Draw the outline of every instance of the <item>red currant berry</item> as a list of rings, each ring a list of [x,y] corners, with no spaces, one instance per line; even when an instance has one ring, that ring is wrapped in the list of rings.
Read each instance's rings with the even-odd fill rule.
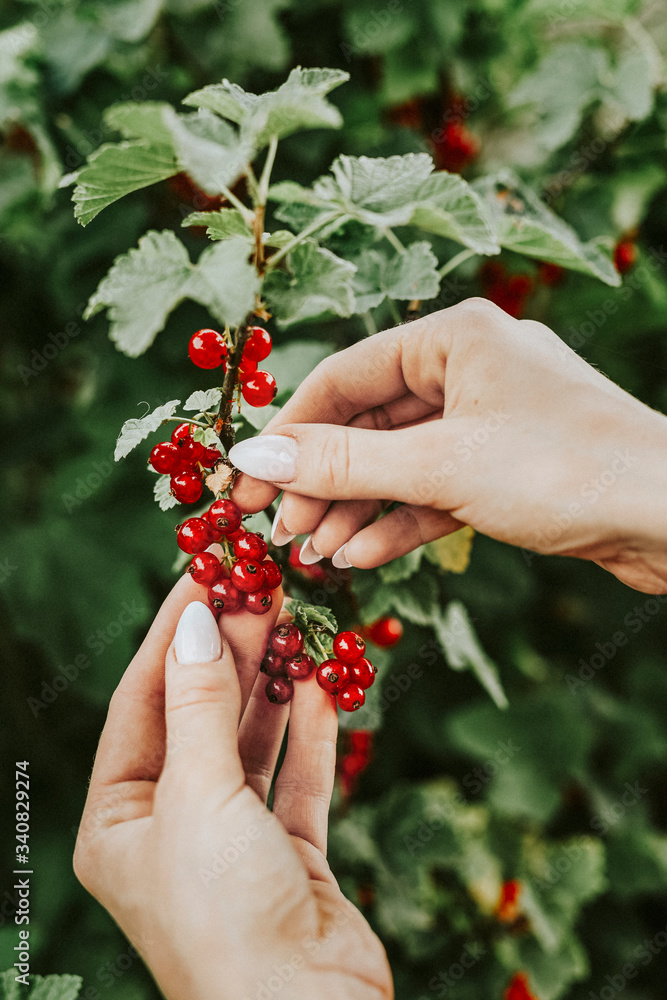
[[[181,525],[177,527],[177,543],[182,550],[193,555],[203,551],[211,545],[214,539],[213,529],[204,519],[197,517],[192,517],[187,520]]]
[[[317,670],[316,678],[319,685],[323,690],[335,695],[349,683],[349,667],[344,663],[335,659],[330,659],[323,662]]]
[[[315,661],[306,653],[298,653],[284,664],[284,668],[286,675],[294,680],[302,680],[307,678],[312,675],[316,667]]]
[[[376,645],[382,648],[390,648],[398,643],[402,637],[403,633],[403,625],[397,618],[385,616],[379,619],[370,626],[367,631],[367,635],[369,640]]]
[[[248,404],[257,407],[262,407],[269,404],[274,398],[277,392],[277,387],[275,379],[269,372],[263,371],[258,371],[257,373],[244,380],[242,384],[242,393],[243,397]]]
[[[244,606],[247,611],[253,614],[260,615],[265,614],[271,609],[273,600],[269,589],[265,586],[256,591],[246,594]]]
[[[218,557],[211,553],[205,551],[195,555],[188,569],[193,578],[196,583],[207,586],[211,586],[220,578],[222,567]]]
[[[303,635],[297,626],[291,623],[286,623],[274,627],[269,636],[269,644],[272,650],[287,660],[303,650],[304,642]]]
[[[264,657],[260,666],[260,671],[271,677],[285,676],[284,659],[269,648]]]
[[[361,636],[351,630],[339,633],[334,639],[333,644],[333,649],[335,657],[346,664],[350,664],[355,662],[363,656],[365,651],[365,643]]]
[[[154,447],[151,452],[149,460],[151,465],[156,472],[163,474],[168,474],[174,472],[176,467],[180,460],[180,454],[177,446],[169,442],[162,442]]]
[[[274,677],[269,680],[265,689],[266,695],[269,701],[276,704],[286,704],[292,700],[293,694],[293,684],[290,678],[282,677]]]
[[[191,337],[188,349],[189,357],[194,364],[203,369],[211,369],[216,368],[223,364],[228,352],[223,336],[217,331],[210,329],[201,329]]]
[[[228,537],[230,533],[235,531],[241,526],[242,513],[239,507],[234,501],[227,499],[222,499],[214,502],[209,509],[207,519]]]
[[[247,559],[242,559],[234,564],[231,570],[230,577],[237,589],[245,593],[251,593],[259,590],[264,586],[265,575],[261,566],[258,562]]]
[[[354,683],[350,683],[342,690],[337,693],[337,701],[338,705],[343,711],[350,712],[356,711],[364,705],[365,701],[365,693],[363,689]]]
[[[234,531],[226,531],[225,534],[227,539],[233,543],[244,533],[246,529],[242,525]]]
[[[374,683],[376,671],[375,668],[369,660],[363,657],[349,666],[350,682],[357,685],[363,689],[367,689]]]
[[[203,488],[202,483],[201,476],[196,473],[185,472],[187,473],[181,473],[171,478],[171,493],[179,502],[189,504],[194,503],[201,498]]]
[[[257,372],[258,366],[257,362],[243,356],[239,366],[240,375],[242,381],[249,377]]]
[[[226,613],[233,613],[237,611],[242,607],[243,601],[243,595],[234,587],[229,578],[223,576],[210,586],[208,592],[208,598],[210,603],[217,609]]]
[[[261,534],[245,531],[233,544],[233,550],[237,558],[254,560],[260,562],[266,557],[268,550],[268,545]]]
[[[265,560],[262,564],[265,574],[265,584],[269,590],[275,590],[282,584],[282,572],[276,563],[271,560]]]
[[[203,453],[199,460],[204,467],[209,468],[213,468],[222,457],[220,451],[216,448],[212,447],[205,448]]]
[[[171,442],[177,445],[184,438],[191,437],[193,428],[189,423],[182,423],[176,427],[171,436]]]
[[[623,275],[630,271],[636,261],[637,251],[636,245],[631,239],[623,239],[617,243],[614,252],[614,263],[618,272]]]
[[[265,360],[270,354],[272,347],[272,340],[270,334],[264,329],[260,327],[251,327],[249,336],[246,342],[243,352],[243,358],[257,362]]]

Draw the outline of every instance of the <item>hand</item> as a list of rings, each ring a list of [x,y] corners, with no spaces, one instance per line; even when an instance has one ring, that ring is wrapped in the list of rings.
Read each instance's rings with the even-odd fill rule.
[[[247,510],[262,510],[283,488],[284,494],[274,527],[274,540],[281,545],[298,534],[311,533],[300,558],[308,562],[330,556],[337,567],[373,568],[467,524],[496,539],[539,552],[593,559],[633,587],[650,592],[667,590],[667,419],[630,396],[589,365],[541,323],[516,320],[484,299],[472,299],[360,342],[321,363],[259,437],[233,447],[230,458],[246,474],[237,481],[233,496]],[[401,501],[403,505],[379,518],[389,501]]]
[[[75,852],[75,871],[82,882],[105,906],[142,955],[167,1000],[257,1000],[277,994],[288,1000],[389,1000],[393,995],[390,972],[382,946],[358,911],[342,895],[325,860],[328,811],[334,772],[337,719],[332,700],[312,681],[298,683],[291,706],[270,705],[264,694],[265,676],[257,672],[276,613],[259,618],[246,613],[223,616],[224,636],[201,598],[204,591],[185,576],[173,589],[114,695],[99,746]],[[290,725],[286,756],[275,785],[273,814],[265,805],[288,717]]]

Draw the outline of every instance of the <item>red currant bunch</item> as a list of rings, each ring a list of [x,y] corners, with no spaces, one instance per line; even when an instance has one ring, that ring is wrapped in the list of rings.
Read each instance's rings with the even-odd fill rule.
[[[195,429],[188,423],[182,423],[174,430],[169,441],[161,442],[152,449],[149,461],[156,472],[170,475],[171,494],[181,503],[188,504],[196,503],[201,498],[203,487],[203,478],[207,470],[212,469],[222,457],[220,451],[214,447],[205,447],[202,443],[195,441],[192,431]]]
[[[241,393],[248,404],[258,408],[269,404],[274,398],[277,392],[277,387],[275,379],[269,372],[258,370],[258,363],[268,358],[272,348],[272,342],[270,334],[264,328],[255,326],[250,328],[250,332],[244,348],[240,368]]]

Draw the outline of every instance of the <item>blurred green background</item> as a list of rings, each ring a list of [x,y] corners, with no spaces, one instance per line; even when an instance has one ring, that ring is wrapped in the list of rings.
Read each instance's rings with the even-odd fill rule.
[[[148,227],[177,229],[186,213],[208,207],[185,176],[128,196],[84,230],[75,223],[68,194],[57,182],[106,139],[101,112],[117,99],[178,101],[193,88],[227,77],[256,92],[276,86],[293,65],[342,67],[352,80],[333,95],[346,120],[343,130],[308,133],[283,142],[275,176],[310,183],[338,153],[377,155],[427,150],[441,167],[474,176],[505,165],[517,170],[585,239],[601,236],[626,273],[619,290],[573,274],[550,273],[505,251],[500,273],[473,259],[450,278],[433,310],[474,294],[487,294],[516,314],[543,320],[608,376],[658,410],[667,408],[667,100],[664,91],[667,15],[660,5],[622,0],[411,0],[81,0],[15,0],[0,7],[0,359],[1,377],[0,598],[2,666],[2,857],[0,969],[12,966],[16,931],[13,921],[13,761],[32,762],[33,971],[79,973],[91,997],[140,1000],[158,996],[149,977],[105,912],[75,883],[70,861],[93,755],[109,696],[173,579],[173,518],[154,509],[142,449],[115,466],[111,457],[118,428],[142,400],[154,404],[205,385],[184,359],[186,337],[208,318],[193,302],[181,305],[154,346],[137,361],[120,355],[108,340],[105,318],[82,321],[84,306],[116,254],[126,251]],[[400,999],[502,997],[516,971],[526,970],[536,1000],[663,997],[667,935],[667,696],[665,603],[631,591],[595,567],[565,559],[541,558],[477,537],[465,574],[407,566],[358,576],[352,587],[331,587],[332,604],[345,623],[398,613],[406,635],[392,652],[377,652],[385,686],[363,726],[378,727],[373,760],[349,795],[339,788],[332,816],[332,864],[350,898],[362,906],[388,948]],[[501,713],[470,673],[449,670],[423,608],[462,601],[487,656],[496,663],[511,706]],[[356,321],[336,320],[277,336],[345,345],[364,333]],[[502,884],[521,882],[517,907],[498,908]],[[293,572],[294,587],[322,598],[323,583]],[[195,229],[183,237],[194,254],[204,245]],[[461,955],[477,948],[475,962],[459,977]]]

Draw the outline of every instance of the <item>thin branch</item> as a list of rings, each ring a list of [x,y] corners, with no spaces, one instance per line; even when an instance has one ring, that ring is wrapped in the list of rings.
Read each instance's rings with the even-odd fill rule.
[[[267,199],[270,180],[278,146],[278,136],[272,136],[259,183],[258,198],[261,203],[265,204]]]
[[[472,257],[476,256],[477,252],[471,249],[466,248],[453,257],[440,268],[438,272],[441,277],[445,277],[447,275],[457,267]]]
[[[228,357],[227,368],[222,388],[222,396],[215,428],[221,442],[227,454],[228,454],[235,441],[234,431],[232,425],[232,412],[238,372],[246,342],[250,333],[250,326],[248,322],[238,328],[236,342]]]
[[[239,212],[243,217],[246,223],[251,227],[253,222],[253,214],[251,210],[241,202],[233,192],[223,184],[220,184],[221,193]]]
[[[406,248],[390,227],[383,230],[383,235],[400,254],[404,254],[406,252]]]
[[[318,230],[322,228],[329,223],[339,218],[342,222],[346,220],[347,216],[339,216],[338,212],[333,212],[321,217],[313,222],[298,234],[267,261],[267,270],[272,269],[290,253],[293,249]]]

